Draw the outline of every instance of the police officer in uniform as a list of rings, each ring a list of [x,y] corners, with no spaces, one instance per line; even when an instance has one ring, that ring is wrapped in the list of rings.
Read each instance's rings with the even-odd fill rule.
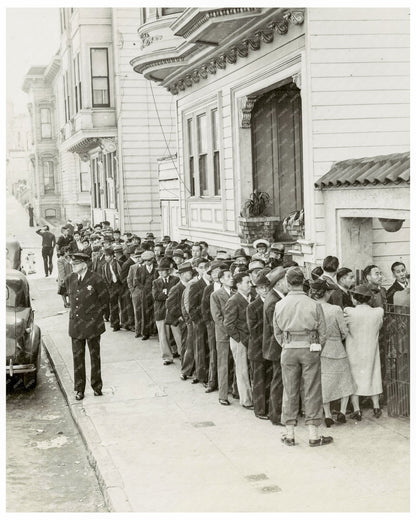
[[[105,282],[99,275],[88,269],[87,263],[90,258],[84,253],[78,252],[71,255],[73,272],[65,278],[65,284],[69,298],[70,305],[69,322],[69,334],[72,339],[72,345],[74,369],[74,388],[77,400],[83,400],[86,382],[85,357],[85,345],[88,344],[91,362],[91,384],[95,396],[102,396],[102,387],[100,355],[100,335],[106,331],[103,318],[104,310],[108,303],[109,296]]]

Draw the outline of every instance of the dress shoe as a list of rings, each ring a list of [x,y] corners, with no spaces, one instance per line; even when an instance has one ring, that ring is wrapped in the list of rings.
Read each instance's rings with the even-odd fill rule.
[[[294,438],[289,437],[286,435],[282,435],[281,440],[282,443],[287,446],[295,446],[295,442]]]
[[[208,388],[208,384],[205,382],[201,383],[203,384],[204,388]]]
[[[252,405],[241,405],[246,409],[253,410],[254,408],[254,406]]]
[[[272,420],[272,424],[275,425],[285,427],[285,424],[284,424],[280,422],[273,422]]]
[[[382,413],[381,409],[379,408],[374,408],[373,411],[374,415],[377,419],[381,417]]]
[[[188,378],[189,377],[184,374],[181,374],[180,377],[181,380],[186,381]]]
[[[142,341],[148,340],[149,338],[149,336],[145,335],[142,337]]]
[[[167,360],[166,359],[163,363],[164,366],[173,364],[173,361]]]
[[[180,357],[179,353],[176,352],[172,354],[173,358],[179,358]]]
[[[312,447],[320,446],[329,444],[333,442],[333,437],[329,436],[322,436],[318,439],[309,440],[309,446]]]
[[[266,415],[259,414],[255,416],[258,418],[264,420],[269,420],[269,417]]]
[[[215,391],[216,389],[217,388],[208,386],[205,391],[205,393],[210,393]]]
[[[115,332],[120,330],[120,326],[115,326],[117,327],[113,327],[113,331]]]
[[[199,379],[195,378],[194,378],[191,383],[191,384],[195,384],[199,383]]]
[[[141,334],[140,333],[136,333],[135,336],[135,338],[137,338],[141,336]]]
[[[334,424],[334,420],[331,418],[325,417],[325,419],[324,419],[326,427],[329,428]]]
[[[230,405],[230,401],[229,403],[228,399],[219,399],[219,402],[221,405],[228,406]]]
[[[94,396],[101,396],[103,395],[102,390],[94,390]]]
[[[350,418],[355,420],[360,421],[362,420],[362,414],[361,410],[358,410],[354,412],[350,415]]]
[[[338,423],[346,423],[346,416],[341,412],[340,411],[337,415],[337,419],[336,419]]]
[[[84,399],[84,393],[82,392],[77,392],[75,398],[76,400],[80,400]]]
[[[232,397],[235,399],[239,399],[239,394],[237,393],[232,393]]]

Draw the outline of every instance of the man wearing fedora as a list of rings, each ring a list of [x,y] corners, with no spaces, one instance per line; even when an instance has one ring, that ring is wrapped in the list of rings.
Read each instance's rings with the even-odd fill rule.
[[[268,264],[271,269],[273,269],[279,266],[283,265],[284,258],[285,248],[284,244],[280,243],[272,243],[270,247],[269,256],[269,260]]]
[[[129,245],[126,250],[128,257],[121,267],[121,277],[122,285],[120,301],[121,313],[121,327],[131,331],[135,330],[134,311],[131,293],[127,281],[128,274],[131,266],[135,264],[136,260],[133,258],[134,254],[135,246]]]
[[[90,258],[84,252],[72,253],[71,260],[73,272],[66,277],[65,284],[70,303],[69,322],[69,334],[72,339],[72,344],[74,375],[74,389],[77,401],[84,398],[86,382],[85,355],[85,345],[87,344],[90,352],[91,366],[91,384],[95,396],[102,396],[102,386],[100,354],[100,337],[105,331],[103,315],[109,300],[109,294],[105,283],[101,276],[88,269],[87,262]]]
[[[159,338],[159,343],[164,366],[165,365],[169,365],[173,363],[173,357],[179,357],[176,349],[173,353],[169,345],[170,329],[165,320],[166,316],[166,300],[171,289],[178,283],[179,279],[175,276],[170,275],[171,267],[171,260],[168,258],[162,258],[159,263],[157,270],[160,277],[154,280],[152,286],[152,292],[154,303],[154,316]]]
[[[109,303],[109,317],[111,326],[115,332],[120,330],[120,314],[119,299],[122,286],[121,277],[121,268],[114,256],[114,250],[110,247],[104,249],[105,262],[102,269],[103,277],[107,285],[107,288],[110,296]]]
[[[181,361],[181,366],[184,359],[186,344],[186,326],[184,318],[182,314],[182,305],[181,307],[182,294],[193,276],[193,268],[190,262],[184,262],[177,268],[177,273],[179,277],[179,281],[172,287],[168,294],[166,301],[166,314],[165,323],[170,326]]]
[[[127,283],[131,296],[134,313],[134,323],[135,337],[137,338],[141,336],[142,324],[141,318],[142,308],[142,293],[136,278],[136,272],[141,266],[141,256],[144,251],[140,245],[136,245],[134,248],[134,253],[130,255],[130,260],[134,262],[129,269],[127,277]]]
[[[273,425],[282,425],[281,419],[282,409],[283,385],[281,365],[281,346],[274,336],[273,321],[274,310],[277,302],[281,301],[285,296],[287,292],[287,287],[284,268],[279,266],[266,275],[270,282],[270,289],[265,297],[263,308],[263,327],[262,348],[263,358],[269,362],[272,366],[272,371],[267,371],[265,375],[271,377],[270,383],[266,381],[266,385],[270,384],[269,407],[269,418]]]
[[[145,341],[152,335],[156,333],[156,328],[154,316],[154,302],[152,292],[153,281],[158,277],[153,251],[148,250],[143,253],[142,256],[143,265],[137,269],[135,277],[135,282],[138,286],[141,292],[142,298],[142,340]]]
[[[286,427],[286,434],[282,436],[282,442],[287,446],[295,446],[295,429],[299,412],[300,390],[303,381],[305,399],[305,423],[308,427],[309,433],[309,447],[326,445],[333,442],[333,437],[319,436],[318,429],[322,422],[322,408],[321,369],[320,353],[325,344],[326,338],[326,325],[322,307],[303,292],[304,275],[300,267],[290,267],[286,273],[286,281],[289,289],[288,294],[275,305],[273,322],[275,338],[282,347],[281,359],[282,375],[284,388],[282,412],[282,421]]]

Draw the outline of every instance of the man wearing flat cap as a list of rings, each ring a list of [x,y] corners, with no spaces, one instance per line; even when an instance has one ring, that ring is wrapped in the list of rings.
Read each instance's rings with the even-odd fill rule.
[[[177,277],[170,274],[172,264],[170,259],[165,257],[160,260],[157,270],[160,276],[152,282],[152,292],[154,303],[154,313],[155,321],[158,333],[163,364],[168,365],[173,363],[173,357],[178,357],[177,349],[169,346],[170,332],[170,327],[165,323],[166,313],[166,302],[169,293],[179,280]]]
[[[154,302],[152,292],[153,281],[158,277],[153,251],[145,251],[142,255],[143,264],[136,272],[135,281],[140,289],[142,296],[142,339],[143,341],[148,339],[150,335],[156,334],[156,328],[154,316]]]
[[[305,423],[308,427],[309,433],[309,446],[314,447],[328,444],[333,441],[333,437],[326,437],[318,435],[318,428],[322,422],[322,410],[321,365],[320,354],[326,340],[326,325],[322,307],[303,292],[304,275],[300,267],[290,267],[286,273],[286,279],[289,291],[285,298],[276,303],[273,322],[275,338],[282,347],[281,362],[284,390],[282,412],[282,421],[286,427],[286,434],[282,436],[282,442],[287,446],[293,446],[295,442],[295,428],[299,411],[300,389],[303,381],[305,400]]]
[[[90,381],[96,397],[102,395],[102,385],[100,355],[100,335],[105,332],[105,325],[102,317],[109,300],[109,296],[105,282],[102,278],[87,267],[88,255],[79,251],[71,256],[73,272],[65,278],[65,284],[70,303],[69,322],[69,334],[72,339],[72,344],[74,375],[74,389],[77,401],[84,398],[86,382],[85,355],[85,346],[87,342],[90,353],[91,365],[91,374]]]

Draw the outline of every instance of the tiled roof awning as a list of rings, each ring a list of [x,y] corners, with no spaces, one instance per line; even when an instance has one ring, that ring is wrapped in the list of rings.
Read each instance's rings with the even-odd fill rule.
[[[321,189],[334,189],[355,186],[371,186],[406,183],[410,183],[410,152],[406,152],[380,156],[346,160],[335,163],[329,172],[324,175],[315,183],[315,187]]]

